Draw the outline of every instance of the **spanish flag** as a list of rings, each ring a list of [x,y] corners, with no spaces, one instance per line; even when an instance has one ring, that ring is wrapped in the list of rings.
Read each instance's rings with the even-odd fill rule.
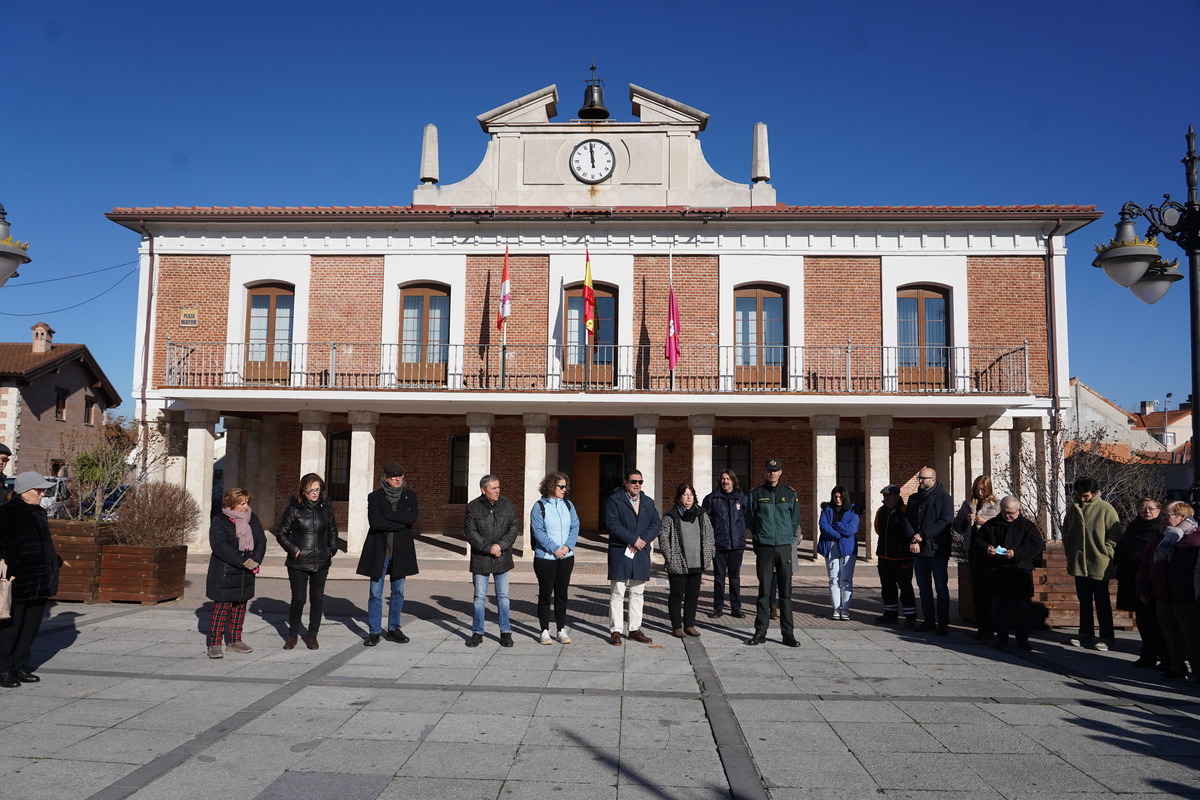
[[[584,322],[589,341],[595,337],[595,295],[593,287],[590,260],[590,251],[585,246],[585,278],[582,292],[584,301]]]

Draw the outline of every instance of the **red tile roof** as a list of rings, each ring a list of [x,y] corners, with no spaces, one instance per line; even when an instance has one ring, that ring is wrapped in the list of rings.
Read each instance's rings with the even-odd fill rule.
[[[46,353],[34,353],[30,342],[0,342],[0,378],[15,379],[24,382],[30,382],[70,361],[81,360],[94,377],[94,383],[97,389],[107,395],[105,402],[106,407],[111,408],[121,404],[120,396],[92,356],[86,345],[73,343],[54,343]]]

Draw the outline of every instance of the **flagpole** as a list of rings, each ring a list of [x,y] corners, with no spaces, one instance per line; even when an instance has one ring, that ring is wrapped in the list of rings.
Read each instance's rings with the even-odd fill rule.
[[[504,390],[506,381],[507,341],[507,313],[511,310],[505,308],[506,296],[510,291],[508,267],[509,255],[509,249],[506,242],[501,289],[501,312],[500,325],[502,333],[502,339],[499,370],[499,388]]]
[[[669,279],[669,293],[673,293],[673,244],[669,249],[668,277]],[[673,361],[668,358],[669,370],[669,385],[671,393],[675,391],[675,369]],[[669,304],[668,314],[669,320],[668,322],[669,330],[672,323],[670,319],[671,309]],[[668,341],[668,348],[672,345]]]

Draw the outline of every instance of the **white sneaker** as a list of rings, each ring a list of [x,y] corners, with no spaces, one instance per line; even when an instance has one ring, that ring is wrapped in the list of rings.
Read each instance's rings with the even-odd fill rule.
[[[1094,643],[1093,647],[1097,651],[1109,651],[1109,646],[1105,641],[1099,640]]]
[[[846,621],[850,620],[850,615],[846,612],[840,612],[840,619]]]
[[[560,643],[564,645],[571,644],[572,640],[569,636],[568,628],[563,626],[558,632],[558,639]]]
[[[551,645],[553,641],[548,630],[544,629],[541,634],[540,640],[540,644],[545,645]]]

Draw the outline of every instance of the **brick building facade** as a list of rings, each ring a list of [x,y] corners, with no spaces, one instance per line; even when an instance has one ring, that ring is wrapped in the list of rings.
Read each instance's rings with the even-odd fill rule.
[[[227,431],[225,482],[250,487],[265,522],[277,515],[302,472],[315,471],[328,478],[353,552],[366,536],[365,495],[377,486],[381,463],[398,459],[421,498],[423,529],[456,532],[480,474],[496,473],[506,494],[527,510],[546,471],[566,471],[585,527],[600,527],[602,502],[626,466],[638,465],[660,502],[684,479],[706,493],[722,468],[734,467],[746,488],[760,480],[763,458],[781,458],[786,480],[804,496],[806,532],[835,482],[874,508],[881,487],[895,481],[912,490],[917,469],[932,464],[958,499],[980,472],[1000,476],[1020,446],[1045,450],[1047,429],[1066,398],[1065,237],[1100,216],[1091,206],[853,207],[791,206],[775,201],[763,127],[756,127],[750,184],[734,183],[712,172],[699,148],[707,114],[631,84],[632,120],[554,120],[558,95],[552,85],[478,117],[491,140],[477,172],[457,184],[439,184],[435,136],[426,136],[421,179],[409,206],[337,208],[116,208],[108,217],[143,235],[135,395],[148,419],[163,417],[179,435],[164,470],[206,504],[212,490],[211,447],[217,424]],[[664,356],[668,290],[673,286],[681,308],[681,358],[672,375]],[[598,332],[591,342],[583,332],[581,287],[588,255],[596,293]],[[514,301],[504,332],[496,324],[506,259]],[[612,151],[612,171],[578,172],[581,159]]]

